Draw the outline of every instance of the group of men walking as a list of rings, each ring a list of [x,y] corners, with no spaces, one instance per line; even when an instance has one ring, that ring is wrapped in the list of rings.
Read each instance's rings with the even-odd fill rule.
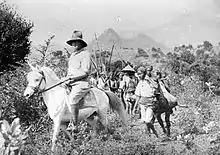
[[[91,74],[91,57],[90,53],[86,49],[87,43],[83,39],[82,33],[79,31],[74,31],[71,39],[66,42],[71,48],[70,50],[71,54],[69,58],[68,69],[68,76],[61,80],[71,79],[63,85],[71,85],[71,91],[70,95],[71,101],[69,104],[70,110],[72,114],[72,121],[70,124],[70,129],[77,129],[78,115],[79,111],[78,107],[78,103],[82,98],[84,96],[85,90],[91,87],[97,87],[104,90],[109,90],[116,93],[117,92],[131,93],[131,94],[135,95],[136,104],[137,102],[140,106],[141,112],[141,120],[146,123],[149,128],[151,128],[151,119],[152,121],[156,100],[156,96],[161,92],[158,92],[158,88],[162,86],[169,91],[169,89],[165,82],[161,80],[162,76],[161,72],[156,72],[156,76],[152,76],[153,66],[147,67],[141,66],[136,71],[129,65],[123,69],[121,73],[118,77],[111,73],[108,77],[105,73],[101,73],[101,76],[99,77],[95,74]]]

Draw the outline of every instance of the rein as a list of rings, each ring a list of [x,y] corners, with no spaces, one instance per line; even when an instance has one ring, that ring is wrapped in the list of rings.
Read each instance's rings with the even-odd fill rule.
[[[67,81],[72,80],[72,78],[69,78],[65,80],[54,85],[46,89],[44,89],[38,92],[39,94],[47,91],[53,88],[58,86]]]
[[[44,89],[38,92],[38,94],[45,92],[53,88],[58,86],[67,81],[77,81],[86,77],[88,76],[86,75],[82,75],[84,76],[74,77],[75,78],[69,77],[69,78],[54,85],[46,89]],[[44,75],[43,76],[42,80],[43,78],[46,82],[46,79]]]

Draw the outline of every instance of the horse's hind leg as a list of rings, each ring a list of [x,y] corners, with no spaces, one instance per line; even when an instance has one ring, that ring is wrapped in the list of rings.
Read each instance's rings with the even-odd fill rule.
[[[99,118],[98,118],[97,114],[93,114],[87,118],[86,121],[91,125],[93,129],[93,133],[92,136],[93,138],[97,136],[98,133],[97,130],[98,132],[97,127]]]
[[[104,128],[105,132],[109,133],[110,132],[110,128],[107,116],[107,110],[103,110],[102,113],[100,109],[99,115],[98,113],[100,120],[100,121]]]
[[[156,114],[156,115],[158,122],[160,125],[163,131],[163,133],[167,134],[167,132],[164,126],[162,118],[161,119],[161,114]]]
[[[166,125],[167,129],[167,136],[170,136],[170,129],[171,125],[170,120],[170,112],[166,112],[165,115],[165,120],[167,127]]]

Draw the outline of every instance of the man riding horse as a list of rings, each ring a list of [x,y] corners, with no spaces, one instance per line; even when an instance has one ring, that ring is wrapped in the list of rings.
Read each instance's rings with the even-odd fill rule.
[[[72,38],[66,42],[67,44],[71,46],[70,53],[71,51],[71,56],[69,57],[68,68],[68,72],[67,77],[63,78],[62,80],[68,79],[72,79],[64,83],[71,86],[70,98],[70,102],[68,102],[68,106],[70,109],[72,116],[72,121],[70,124],[68,129],[76,130],[77,128],[78,117],[79,109],[78,104],[87,91],[89,87],[88,79],[87,79],[89,75],[91,67],[91,62],[90,64],[91,59],[91,55],[90,54],[85,48],[88,44],[83,40],[83,36],[81,31],[74,31],[72,35]]]

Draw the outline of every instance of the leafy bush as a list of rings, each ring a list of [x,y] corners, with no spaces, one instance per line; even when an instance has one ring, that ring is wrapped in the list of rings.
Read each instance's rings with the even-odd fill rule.
[[[138,54],[137,53],[136,57],[149,57],[149,56],[145,50],[141,48],[138,48],[138,52],[137,50]]]
[[[200,130],[204,125],[210,121],[211,117],[212,117],[211,112],[212,105],[210,105],[210,97],[208,97],[208,93],[203,91],[203,87],[202,82],[197,79],[192,79],[184,84],[184,90],[180,95],[182,96],[178,96],[180,104],[187,105],[190,107],[189,110],[185,111],[179,115],[178,116],[178,124],[185,132],[190,133],[194,133],[198,134],[201,130]]]
[[[10,122],[12,122],[16,117],[20,118],[22,124],[26,125],[30,126],[29,125],[33,124],[39,120],[46,112],[45,105],[42,105],[42,103],[37,96],[29,100],[26,100],[23,96],[24,89],[26,88],[26,84],[27,84],[25,75],[28,70],[29,70],[27,66],[25,67],[19,67],[15,70],[10,72],[8,72],[1,76],[0,85],[0,109],[2,113],[1,114],[1,119],[4,119]]]
[[[17,119],[14,119],[11,125],[5,120],[4,119],[1,123],[1,131],[0,131],[3,137],[0,140],[1,142],[4,141],[3,151],[3,155],[11,155],[20,154],[23,147],[25,143],[25,141],[28,136],[28,130],[31,128],[29,128],[22,132],[21,127],[19,120],[19,118],[15,118]]]
[[[0,75],[4,73],[9,70],[13,70],[16,69],[16,66],[21,66],[22,63],[25,62],[25,58],[26,58],[30,51],[30,43],[29,38],[33,24],[29,22],[20,16],[12,7],[8,5],[4,2],[0,3],[0,35],[1,33],[0,40],[0,56],[1,54],[0,61]]]

